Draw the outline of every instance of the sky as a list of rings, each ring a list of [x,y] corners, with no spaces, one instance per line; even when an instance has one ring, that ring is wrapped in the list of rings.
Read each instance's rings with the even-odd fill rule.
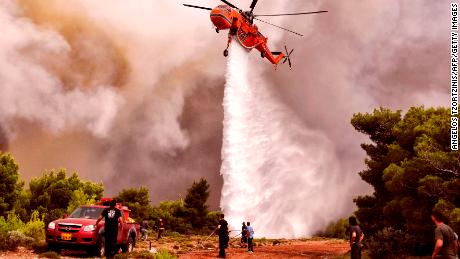
[[[141,0],[128,2],[121,0],[0,0],[0,23],[3,27],[0,42],[0,148],[13,154],[20,165],[21,174],[26,181],[54,168],[65,168],[70,172],[77,171],[81,178],[104,183],[106,195],[116,195],[122,188],[149,186],[152,203],[183,197],[193,181],[205,177],[211,185],[210,207],[216,209],[219,205],[223,181],[220,173],[224,110],[222,106],[227,60],[221,55],[228,39],[225,32],[215,33],[207,11],[183,7],[182,1],[160,0]],[[276,69],[255,50],[250,53],[250,73],[261,80],[261,84],[291,115],[289,120],[306,130],[317,132],[327,143],[328,162],[335,168],[335,177],[343,178],[341,195],[349,201],[336,212],[337,218],[353,211],[352,197],[372,191],[357,175],[364,167],[365,155],[359,145],[367,139],[351,127],[350,120],[355,112],[370,112],[379,106],[406,110],[412,106],[449,106],[449,2],[423,0],[415,1],[377,0],[348,1],[321,0],[259,0],[255,13],[278,13],[325,10],[329,13],[305,16],[274,17],[267,20],[305,35],[301,37],[264,24],[258,24],[260,30],[269,40],[269,47],[276,51],[286,46],[294,49],[292,56],[293,70],[284,65]],[[214,7],[221,3],[216,0],[188,0],[190,4]],[[234,0],[234,4],[246,8],[250,1]],[[321,152],[324,145],[317,145]]]

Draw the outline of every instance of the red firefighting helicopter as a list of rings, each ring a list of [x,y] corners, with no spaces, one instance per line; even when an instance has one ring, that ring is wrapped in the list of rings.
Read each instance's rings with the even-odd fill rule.
[[[304,36],[298,33],[262,20],[256,17],[269,16],[276,16],[299,15],[323,13],[328,11],[320,11],[297,13],[258,15],[254,14],[253,11],[258,1],[259,0],[253,0],[248,11],[244,11],[226,0],[220,0],[226,5],[220,5],[214,8],[211,8],[186,4],[183,6],[207,10],[211,10],[210,17],[212,22],[216,28],[217,33],[221,30],[229,29],[227,47],[224,51],[224,56],[228,56],[228,48],[232,39],[232,36],[235,36],[239,43],[245,48],[249,50],[255,48],[260,51],[262,58],[267,58],[270,62],[276,66],[282,59],[284,65],[287,61],[291,69],[291,63],[290,56],[293,52],[293,48],[289,53],[285,45],[285,53],[279,51],[275,52],[270,51],[267,45],[268,38],[262,35],[259,31],[257,26],[253,22],[257,20],[295,34],[300,36]]]

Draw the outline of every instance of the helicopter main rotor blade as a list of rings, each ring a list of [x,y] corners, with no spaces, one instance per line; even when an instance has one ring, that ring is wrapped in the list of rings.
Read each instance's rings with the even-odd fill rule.
[[[270,25],[281,29],[289,32],[300,36],[305,36],[301,34],[290,30],[277,25],[273,24],[257,18],[254,18],[254,19],[259,21]]]
[[[187,4],[183,4],[184,6],[189,7],[201,9],[208,10],[212,10],[212,8],[205,7],[192,5]]]
[[[280,16],[284,16],[301,15],[312,14],[325,13],[329,11],[313,11],[315,12],[311,12],[295,13],[278,14],[270,14],[266,15],[268,14],[262,15],[253,15],[256,17],[267,17]]]
[[[231,3],[225,0],[220,0],[229,6],[231,7],[239,10],[240,9]]]
[[[253,0],[250,6],[251,10],[251,13],[253,11],[258,1],[259,0]]]

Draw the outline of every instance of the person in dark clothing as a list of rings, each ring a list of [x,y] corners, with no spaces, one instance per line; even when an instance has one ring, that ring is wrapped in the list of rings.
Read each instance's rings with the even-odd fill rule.
[[[156,226],[157,232],[158,232],[157,239],[159,240],[162,236],[162,235],[165,230],[165,226],[163,220],[160,218]]]
[[[241,247],[247,247],[247,227],[245,222],[242,223],[241,240]]]
[[[356,218],[352,216],[352,217],[349,218],[350,231],[350,236],[349,240],[350,240],[351,255],[351,259],[361,259],[361,243],[364,237],[364,235],[360,227],[357,222]]]
[[[95,227],[97,227],[98,223],[104,218],[105,223],[104,224],[105,251],[106,258],[113,258],[117,252],[118,225],[122,223],[123,217],[122,219],[122,214],[120,210],[116,208],[116,200],[111,200],[108,208],[105,208],[95,223]]]
[[[458,251],[458,244],[457,239],[458,239],[455,235],[454,231],[448,225],[444,224],[445,220],[444,216],[439,212],[433,210],[431,217],[432,221],[436,224],[435,235],[435,247],[432,256],[433,259],[439,255],[444,259],[457,259]]]
[[[247,232],[248,248],[248,252],[252,253],[254,252],[253,247],[254,230],[253,229],[249,222],[247,222]]]
[[[140,223],[140,228],[141,240],[142,238],[145,242],[147,240],[148,236],[148,229],[149,227],[148,222],[147,220],[143,220],[141,224]]]
[[[219,221],[219,223],[216,230],[218,234],[219,238],[219,257],[224,258],[226,257],[225,250],[228,246],[229,237],[228,224],[226,220],[224,218],[224,214],[221,214],[221,218]]]

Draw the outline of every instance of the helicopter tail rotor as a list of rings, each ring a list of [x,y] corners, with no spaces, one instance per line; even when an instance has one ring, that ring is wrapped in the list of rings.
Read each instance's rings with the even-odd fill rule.
[[[292,70],[292,65],[290,57],[292,53],[295,50],[293,49],[290,51],[288,51],[286,44],[285,46],[285,56],[282,64],[286,63],[287,61],[289,65],[290,70],[291,68]]]

